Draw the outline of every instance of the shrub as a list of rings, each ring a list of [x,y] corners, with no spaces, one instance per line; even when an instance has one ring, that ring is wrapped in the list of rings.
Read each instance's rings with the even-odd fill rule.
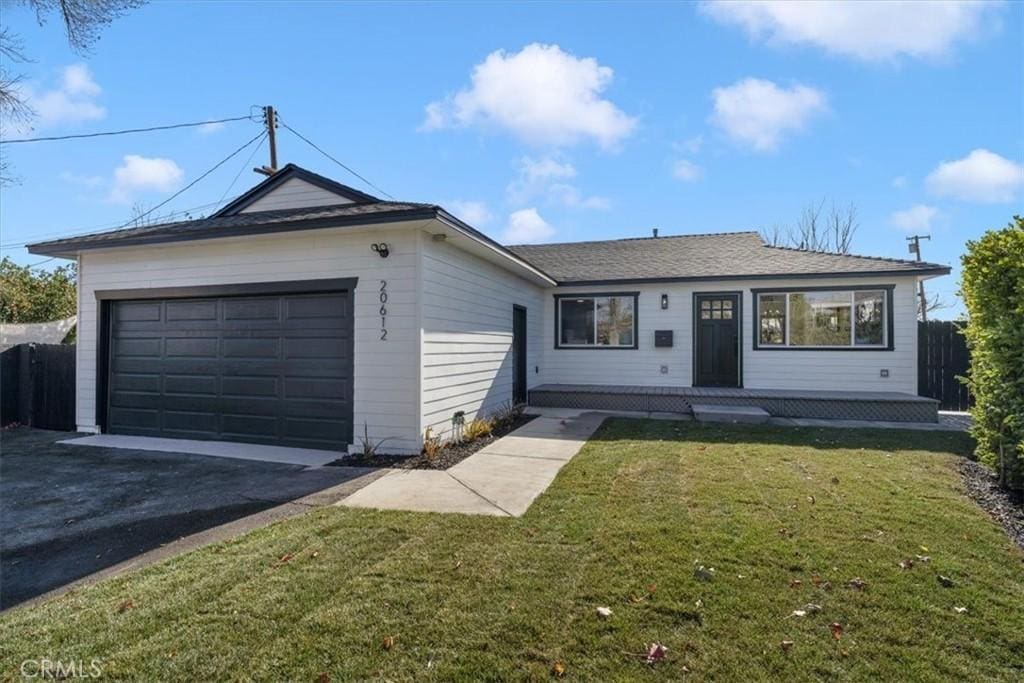
[[[435,435],[432,428],[428,427],[424,435],[422,453],[428,460],[433,461],[443,448],[443,443],[439,436]]]
[[[968,313],[968,320],[964,331],[971,354],[971,365],[966,381],[975,397],[972,434],[977,440],[977,454],[980,460],[997,468],[1001,486],[1024,494],[1024,219],[1015,215],[1013,222],[1003,229],[989,231],[976,241],[968,241],[963,263],[961,291]]]
[[[522,413],[525,406],[521,404],[516,404],[511,401],[506,401],[501,404],[490,414],[495,428],[508,425],[515,421]]]
[[[377,455],[382,445],[390,439],[390,437],[377,440],[368,436],[368,425],[364,420],[364,432],[363,436],[358,438],[361,446],[362,453],[364,457],[371,458]]]
[[[493,419],[489,418],[480,418],[478,417],[467,424],[464,428],[462,436],[464,441],[471,442],[491,435],[495,425]]]

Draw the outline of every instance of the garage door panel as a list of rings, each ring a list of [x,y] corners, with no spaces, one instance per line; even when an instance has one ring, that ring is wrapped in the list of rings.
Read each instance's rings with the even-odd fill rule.
[[[188,375],[166,374],[164,378],[163,389],[166,394],[217,395],[218,391],[217,377],[209,375]]]
[[[180,300],[165,302],[165,314],[167,322],[174,322],[187,321],[191,322],[210,321],[216,321],[218,317],[218,306],[216,300]]]
[[[221,392],[222,397],[236,397],[245,396],[268,397],[274,398],[278,396],[279,381],[277,376],[263,377],[246,376],[232,377],[221,376],[220,380]]]
[[[177,299],[117,302],[112,305],[108,397],[108,427],[111,432],[286,444],[335,449],[346,447],[352,438],[352,319],[349,293],[341,293]]]
[[[171,430],[181,432],[189,432],[193,434],[214,433],[218,432],[218,415],[204,412],[184,411],[165,410],[163,414],[163,421],[162,426],[164,430]]]

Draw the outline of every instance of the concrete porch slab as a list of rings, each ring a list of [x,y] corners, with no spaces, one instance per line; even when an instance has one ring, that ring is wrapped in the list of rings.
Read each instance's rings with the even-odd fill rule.
[[[208,441],[105,434],[75,438],[61,441],[62,444],[191,454],[314,467],[320,467],[341,457],[342,452],[231,442]]]
[[[737,423],[764,424],[771,418],[770,414],[762,408],[751,406],[718,405],[706,404],[692,404],[692,408],[695,419],[700,422]]]

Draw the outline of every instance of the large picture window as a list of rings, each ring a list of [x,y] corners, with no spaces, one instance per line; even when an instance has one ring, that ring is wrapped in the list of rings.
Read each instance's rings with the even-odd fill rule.
[[[556,347],[561,348],[637,348],[636,294],[615,294],[611,295],[556,296]]]
[[[757,326],[755,349],[892,349],[888,311],[891,304],[891,287],[881,288],[785,290],[779,291],[755,291]]]

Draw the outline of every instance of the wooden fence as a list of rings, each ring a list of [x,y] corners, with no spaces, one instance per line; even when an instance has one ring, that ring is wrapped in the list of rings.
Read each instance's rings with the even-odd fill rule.
[[[0,352],[0,420],[5,426],[14,423],[44,429],[75,431],[75,345],[49,344],[22,344]]]
[[[918,323],[918,394],[939,400],[941,410],[966,411],[973,403],[973,398],[967,388],[957,377],[966,375],[969,367],[970,358],[965,339],[952,321],[930,321]]]

